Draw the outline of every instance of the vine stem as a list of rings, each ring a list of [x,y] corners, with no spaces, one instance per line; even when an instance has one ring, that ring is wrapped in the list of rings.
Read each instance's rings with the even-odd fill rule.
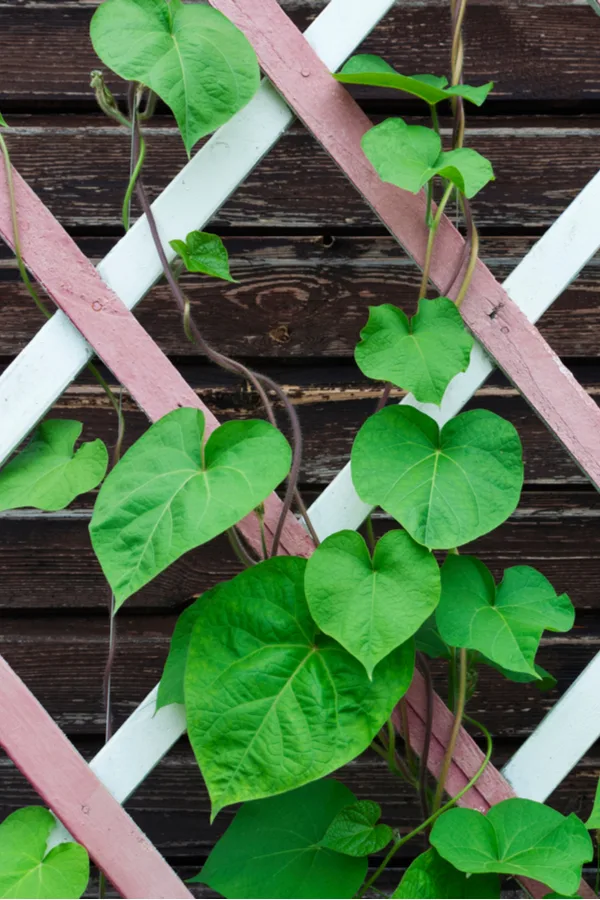
[[[461,647],[459,657],[459,681],[454,720],[449,742],[447,747],[439,777],[433,804],[434,813],[440,806],[448,774],[454,753],[463,718],[466,702],[467,680],[467,650]]]
[[[422,278],[419,290],[419,297],[421,298],[426,296],[433,253],[436,235],[446,206],[452,194],[454,187],[452,183],[448,183],[436,211],[429,233],[423,270]]]
[[[378,868],[368,881],[364,884],[357,896],[361,898],[380,876],[399,849],[430,826],[444,813],[458,802],[477,782],[487,767],[491,759],[493,744],[491,736],[487,728],[475,720],[468,717],[464,718],[482,732],[486,739],[486,752],[483,762],[475,774],[461,790],[445,804],[434,812],[424,821],[407,835],[396,841]]]
[[[433,727],[433,682],[428,662],[423,653],[418,653],[417,660],[425,681],[426,691],[426,708],[425,731],[422,750],[420,757],[419,774],[419,794],[423,817],[427,819],[430,814],[428,763]]]

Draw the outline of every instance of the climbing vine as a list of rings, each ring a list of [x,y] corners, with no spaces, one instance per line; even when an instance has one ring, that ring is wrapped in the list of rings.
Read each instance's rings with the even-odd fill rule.
[[[342,83],[392,88],[424,101],[431,117],[431,128],[391,117],[364,134],[363,151],[382,180],[413,193],[425,192],[428,245],[415,316],[388,304],[372,307],[356,346],[355,361],[365,376],[385,385],[378,408],[359,429],[351,453],[352,481],[361,501],[385,511],[397,525],[377,541],[369,518],[364,536],[346,529],[318,540],[298,488],[303,436],[295,408],[278,383],[228,357],[206,342],[180,280],[183,270],[233,282],[227,252],[218,235],[195,231],[162,244],[146,190],[144,127],[160,98],[173,112],[187,152],[246,105],[258,88],[259,70],[253,50],[240,30],[209,6],[165,0],[104,0],[92,17],[91,40],[102,63],[129,83],[127,110],[122,110],[98,71],[91,78],[100,108],[130,135],[132,166],[123,201],[123,224],[127,230],[135,201],[146,218],[184,331],[203,356],[251,385],[261,400],[264,418],[228,422],[215,429],[199,409],[178,408],[154,424],[120,457],[123,423],[120,404],[94,368],[119,416],[119,439],[110,472],[108,450],[99,439],[80,443],[81,423],[46,419],[27,446],[0,471],[0,509],[63,510],[81,493],[100,487],[89,530],[92,544],[112,592],[114,610],[188,551],[226,532],[245,570],[200,596],[177,621],[159,689],[157,707],[184,704],[190,742],[210,795],[213,820],[225,806],[243,804],[195,879],[229,897],[363,897],[405,844],[425,834],[428,846],[407,869],[393,897],[499,897],[502,874],[537,879],[558,894],[576,895],[583,865],[594,857],[589,830],[600,829],[600,793],[587,823],[535,802],[516,798],[497,803],[486,815],[456,806],[489,764],[493,750],[489,730],[466,712],[481,666],[491,666],[512,681],[554,684],[535,659],[544,631],[566,632],[574,625],[574,606],[531,566],[509,567],[498,585],[482,561],[460,549],[505,522],[518,505],[523,482],[522,447],[514,425],[487,410],[472,410],[446,421],[439,410],[449,383],[468,367],[474,342],[459,313],[478,261],[478,236],[469,201],[494,178],[491,162],[465,143],[465,102],[481,106],[492,87],[462,84],[462,24],[466,3],[452,0],[453,42],[450,77],[400,74],[378,56],[355,55],[336,77]],[[80,897],[86,887],[89,865],[84,849],[70,842],[46,851],[54,818],[39,807],[14,812],[0,826],[0,897]],[[381,756],[393,774],[413,786],[422,806],[422,823],[407,833],[401,822],[383,823],[377,802],[359,799],[332,774],[370,748]],[[429,278],[439,225],[450,203],[464,216],[468,242],[445,295],[429,299]],[[427,768],[432,730],[432,658],[446,665],[448,703],[455,716],[452,734],[436,783]],[[448,796],[446,783],[461,725],[483,734],[487,750],[480,770],[457,796]],[[412,745],[405,701],[417,665],[425,678],[428,700],[426,731],[420,756]],[[301,515],[316,544],[310,559],[278,555],[285,519],[292,509]],[[265,500],[284,482],[284,503],[273,535],[265,529]],[[13,196],[15,248],[21,274],[40,311],[49,314],[22,262]],[[437,112],[440,103],[453,104],[452,145],[445,149]],[[260,556],[245,540],[237,525],[253,516],[261,533]],[[392,385],[412,395],[409,403],[387,405]],[[8,143],[0,132],[0,148],[10,174]],[[282,410],[290,426],[290,441],[278,427]],[[381,861],[368,876],[369,856]]]

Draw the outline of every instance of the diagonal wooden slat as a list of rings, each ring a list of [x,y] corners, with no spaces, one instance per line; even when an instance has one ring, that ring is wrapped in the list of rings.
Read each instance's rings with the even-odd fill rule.
[[[77,751],[24,684],[0,656],[0,742],[7,753],[75,839],[86,847],[91,857],[124,898],[191,898],[190,892],[121,806],[101,783]]]

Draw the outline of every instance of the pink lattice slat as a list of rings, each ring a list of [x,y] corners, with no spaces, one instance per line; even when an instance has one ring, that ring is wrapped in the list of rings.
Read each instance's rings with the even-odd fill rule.
[[[62,227],[17,172],[13,169],[23,256],[34,275],[82,334],[87,338],[104,362],[153,422],[177,407],[197,407],[205,413],[208,434],[220,424],[131,313],[104,283],[95,269]],[[299,534],[294,517],[290,515],[283,532],[281,545],[284,552],[308,556],[313,548],[308,535],[301,529]],[[0,166],[0,234],[12,247],[12,230],[4,166]],[[279,516],[280,502],[274,493],[265,504],[265,523],[270,541]],[[260,532],[255,516],[251,515],[240,524],[240,529],[253,547],[260,552],[261,546]],[[102,335],[97,346],[94,335]]]
[[[360,140],[372,124],[342,84],[338,84],[276,0],[209,0],[212,4],[242,29],[255,48],[263,69],[289,104],[366,200],[389,230],[419,264],[424,261],[427,237],[424,194],[416,196],[381,181],[362,152]],[[469,291],[461,309],[465,321],[475,335],[596,487],[600,489],[600,410],[521,311],[516,306],[483,263],[479,262]],[[464,248],[464,239],[445,217],[439,229],[431,272],[432,279],[441,292],[452,297],[461,285],[455,269]]]
[[[204,407],[173,366],[115,295],[111,293],[62,227],[15,171],[19,220],[28,223],[23,234],[22,248],[25,261],[30,269],[136,400],[153,418],[181,405]],[[451,768],[448,785],[459,788],[476,772],[481,760],[480,751],[466,731],[462,729],[456,761]],[[472,800],[476,809],[483,802],[490,805],[505,797],[510,789],[501,775],[493,766],[489,766],[476,792],[469,792],[468,803]],[[439,757],[447,740],[451,715],[441,700],[437,697],[433,747],[429,761],[434,771],[439,767]],[[292,517],[286,532],[286,552],[302,556],[310,554],[312,545],[302,527]],[[407,699],[415,727],[411,731],[411,740],[418,742],[417,720],[422,721],[424,706],[422,677],[416,672]],[[0,179],[0,232],[10,244],[11,233],[9,210]],[[210,416],[211,427],[215,428],[216,420]],[[0,741],[4,724],[0,718]],[[114,340],[120,352],[115,351]]]
[[[87,848],[90,856],[124,898],[191,898],[190,892],[121,806],[101,783],[77,751],[24,684],[0,656],[0,741],[6,752],[75,839]]]

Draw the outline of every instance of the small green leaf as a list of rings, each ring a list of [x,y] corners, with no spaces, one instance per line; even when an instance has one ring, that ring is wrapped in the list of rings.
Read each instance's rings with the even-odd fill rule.
[[[311,614],[321,630],[335,639],[363,664],[370,678],[376,665],[395,648],[411,638],[436,607],[440,596],[439,566],[430,552],[414,542],[405,531],[391,531],[379,540],[372,560],[364,539],[356,532],[347,530],[331,535],[315,551],[308,561],[305,582],[306,595]]]
[[[224,896],[230,898],[350,898],[358,891],[367,873],[367,860],[342,855],[322,846],[322,839],[337,814],[357,800],[351,791],[335,780],[325,780],[307,785],[297,790],[274,797],[243,804],[222,838],[217,842],[201,872],[190,881],[205,884]]]
[[[405,76],[399,73],[383,59],[373,55],[361,54],[352,57],[335,77],[339,82],[395,89],[417,97],[432,105],[456,96],[460,96],[478,106],[482,105],[493,86],[493,81],[478,87],[461,84],[447,88],[448,80],[444,77],[425,75]]]
[[[304,593],[305,559],[280,556],[259,564],[218,587],[203,603],[191,637],[185,676],[185,702],[189,737],[211,797],[213,817],[227,804],[260,798],[290,790],[324,776],[355,758],[367,748],[411,682],[414,662],[413,642],[405,643],[379,663],[370,682],[361,664],[336,642],[320,634],[311,617]]]
[[[415,635],[415,644],[416,650],[423,653],[432,659],[443,659],[447,660],[451,659],[451,654],[450,649],[440,636],[435,619],[435,613],[428,618]]]
[[[28,446],[8,463],[0,472],[0,511],[12,509],[31,507],[47,511],[53,511],[65,508],[78,496],[97,487],[105,475],[108,463],[108,452],[103,442],[98,439],[84,444],[74,453],[74,446],[84,427],[79,422],[67,420],[48,420],[41,423]]]
[[[340,810],[331,823],[319,846],[353,857],[364,857],[378,852],[388,845],[393,838],[393,832],[390,826],[383,824],[377,824],[381,816],[381,807],[372,800],[360,800]]]
[[[0,127],[4,127],[7,128],[9,127],[2,115],[0,112]]]
[[[537,678],[534,662],[543,631],[564,632],[570,630],[574,621],[574,609],[566,594],[558,596],[547,579],[532,567],[518,566],[507,569],[500,585],[496,588],[493,577],[485,565],[475,557],[449,555],[442,568],[442,596],[436,612],[436,622],[442,638],[451,646],[479,651],[490,660],[510,672],[524,673]]]
[[[468,875],[458,870],[438,854],[435,849],[431,848],[411,862],[392,898],[407,900],[414,898],[429,900],[446,900],[446,898],[500,898],[500,881],[496,874]]]
[[[499,526],[516,509],[523,481],[522,449],[518,434],[511,423],[486,410],[474,410],[461,414],[447,423],[441,431],[434,420],[409,405],[388,406],[368,419],[357,434],[352,450],[351,461],[353,483],[361,499],[367,503],[380,506],[397,520],[417,542],[434,549],[447,549],[467,543]]]
[[[437,174],[451,181],[466,197],[471,198],[494,177],[492,166],[487,159],[473,149],[462,148],[442,153],[440,137],[431,129],[418,125],[408,125],[401,118],[393,118],[385,121],[366,132],[361,143],[364,152],[382,180],[416,194]]]
[[[234,283],[238,283],[231,276],[229,268],[229,259],[227,251],[220,237],[216,235],[199,231],[192,231],[187,236],[186,241],[176,240],[170,241],[170,246],[180,256],[189,272],[201,273]]]
[[[559,893],[570,894],[577,891],[581,878],[582,865],[593,858],[592,843],[584,825],[578,817],[572,814],[566,818],[553,809],[530,800],[514,798],[503,801],[492,807],[486,815],[474,810],[452,809],[442,815],[434,824],[430,840],[440,855],[461,871],[472,873],[495,873],[529,877],[540,881]]]
[[[199,615],[203,601],[210,596],[215,588],[201,596],[179,616],[172,637],[169,652],[159,685],[156,706],[157,711],[163,707],[172,704],[184,704],[184,678],[190,641],[192,632]]]
[[[586,823],[586,827],[589,829],[600,829],[600,779],[597,786],[593,808],[589,818]]]
[[[233,525],[258,506],[287,475],[291,461],[291,450],[284,436],[268,423],[260,420],[231,421],[214,430],[203,448],[205,421],[201,410],[180,407],[160,419],[130,448],[107,478],[98,496],[90,526],[93,547],[115,595],[117,609],[129,597],[186,552],[210,540]]]
[[[155,92],[173,110],[188,153],[199,139],[217,129],[247,104],[256,92],[259,82],[259,69],[255,53],[244,35],[220,12],[204,4],[185,4],[177,0],[104,0],[94,14],[91,24],[91,38],[96,53],[106,65],[124,79],[140,82]]]
[[[360,333],[361,341],[356,347],[355,358],[360,369],[367,377],[391,383],[412,393],[419,402],[440,404],[447,386],[455,375],[466,370],[474,341],[469,333],[455,304],[447,298],[441,297],[433,300],[420,299],[416,316],[409,320],[402,310],[389,304],[371,307],[367,324]]]
[[[49,811],[41,807],[27,807],[10,814],[0,825],[0,898],[33,898],[43,900],[78,900],[86,890],[89,878],[89,860],[86,850],[75,842],[62,843],[47,852],[47,841],[56,821]]]

